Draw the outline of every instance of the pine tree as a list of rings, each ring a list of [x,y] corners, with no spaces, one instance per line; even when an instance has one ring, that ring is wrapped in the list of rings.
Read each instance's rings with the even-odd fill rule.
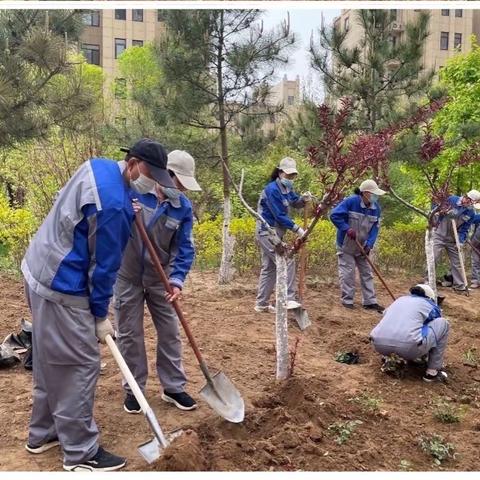
[[[337,25],[332,27],[322,26],[319,32],[319,43],[312,42],[310,48],[312,65],[323,77],[327,97],[331,104],[346,96],[353,98],[355,105],[355,116],[352,120],[353,129],[358,131],[375,132],[396,121],[402,116],[407,115],[416,107],[418,99],[424,96],[431,84],[434,72],[425,70],[422,65],[422,58],[425,42],[428,36],[429,13],[420,12],[416,21],[406,24],[404,39],[396,42],[392,29],[392,23],[395,19],[395,10],[365,10],[353,11],[353,20],[359,24],[361,35],[354,47],[347,46],[348,29],[342,29]]]

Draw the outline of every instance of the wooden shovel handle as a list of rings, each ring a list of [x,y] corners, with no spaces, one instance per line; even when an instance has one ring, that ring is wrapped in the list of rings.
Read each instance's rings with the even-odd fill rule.
[[[360,243],[356,237],[355,241],[360,251],[376,274],[382,283],[385,288],[388,292],[393,300],[394,301],[397,299],[389,288],[380,272],[379,271],[373,263],[365,251],[363,247]]]
[[[141,213],[137,213],[135,219],[136,226],[148,251],[154,265],[165,288],[168,293],[173,294],[173,290],[166,275],[156,251],[145,229],[141,215]],[[181,309],[178,300],[174,300],[172,304],[183,327],[187,337],[198,361],[203,371],[208,373],[208,370],[198,347],[187,322]]]

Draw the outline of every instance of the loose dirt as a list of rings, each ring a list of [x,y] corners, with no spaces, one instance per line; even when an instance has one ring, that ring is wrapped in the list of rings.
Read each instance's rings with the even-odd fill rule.
[[[136,452],[136,446],[152,437],[143,416],[124,413],[120,373],[106,348],[102,346],[102,360],[108,364],[97,385],[95,417],[101,431],[101,442],[104,447],[128,459],[126,470],[135,471],[276,470],[353,471],[400,470],[400,462],[413,470],[480,470],[479,449],[480,371],[465,364],[464,353],[474,346],[480,354],[480,291],[473,291],[470,297],[459,296],[445,288],[444,314],[451,322],[451,335],[446,358],[451,381],[447,385],[422,383],[422,369],[411,367],[403,380],[390,377],[380,372],[380,360],[369,344],[368,334],[381,316],[361,309],[346,310],[339,305],[338,288],[334,282],[312,281],[307,289],[305,303],[313,325],[302,334],[292,319],[290,326],[290,344],[299,338],[293,377],[285,382],[275,382],[274,315],[254,313],[256,277],[245,277],[228,287],[217,287],[215,274],[194,272],[188,282],[183,305],[197,340],[212,370],[222,369],[242,393],[246,404],[246,416],[243,424],[231,424],[216,416],[198,396],[204,380],[189,346],[184,342],[185,369],[189,378],[188,390],[199,402],[199,409],[185,413],[160,400],[161,388],[155,374],[155,331],[147,314],[145,325],[150,374],[146,395],[164,430],[168,431],[181,427],[187,432],[173,443],[158,462],[148,466]],[[0,371],[0,470],[61,470],[62,456],[59,448],[34,456],[24,450],[31,407],[31,373],[18,366]],[[20,318],[30,318],[21,282],[9,277],[0,277],[0,340],[9,333],[18,330]],[[438,434],[455,447],[457,456],[438,467],[418,445],[419,437]],[[458,424],[442,424],[432,416],[434,404],[441,397],[462,409],[464,416]],[[342,445],[329,426],[350,421],[361,421]],[[338,351],[356,351],[361,356],[359,365],[338,364],[334,358]],[[411,281],[390,282],[396,294],[405,293]],[[357,399],[362,397],[381,401],[377,407],[370,410]],[[380,302],[388,306],[389,298],[378,284]]]

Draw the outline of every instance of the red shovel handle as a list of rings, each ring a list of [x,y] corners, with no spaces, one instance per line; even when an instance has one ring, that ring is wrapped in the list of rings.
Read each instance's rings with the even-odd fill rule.
[[[166,275],[159,258],[151,241],[145,229],[141,215],[137,213],[135,220],[136,226],[153,262],[154,266],[157,271],[164,286],[168,293],[173,294],[173,290]],[[185,331],[186,335],[197,358],[202,368],[205,364],[205,363],[181,309],[178,300],[174,300],[172,304]]]

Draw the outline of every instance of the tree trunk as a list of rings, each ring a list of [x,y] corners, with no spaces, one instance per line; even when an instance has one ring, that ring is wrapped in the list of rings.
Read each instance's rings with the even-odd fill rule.
[[[276,253],[276,355],[277,359],[276,380],[284,380],[288,378],[290,373],[289,368],[288,329],[288,320],[286,304],[287,304],[287,259],[285,255]]]
[[[225,119],[225,103],[223,87],[223,54],[224,40],[223,36],[224,26],[224,14],[221,10],[219,17],[220,27],[217,54],[217,78],[219,119],[221,150],[223,170],[223,186],[224,206],[223,210],[222,253],[221,262],[219,272],[219,284],[229,284],[233,279],[234,272],[233,261],[235,238],[231,235],[229,230],[231,218],[230,181],[227,171],[229,166],[228,153],[227,130]]]
[[[437,296],[436,281],[436,274],[434,257],[433,240],[433,231],[431,227],[426,229],[425,236],[425,248],[427,268],[428,283],[435,293],[436,298]]]

